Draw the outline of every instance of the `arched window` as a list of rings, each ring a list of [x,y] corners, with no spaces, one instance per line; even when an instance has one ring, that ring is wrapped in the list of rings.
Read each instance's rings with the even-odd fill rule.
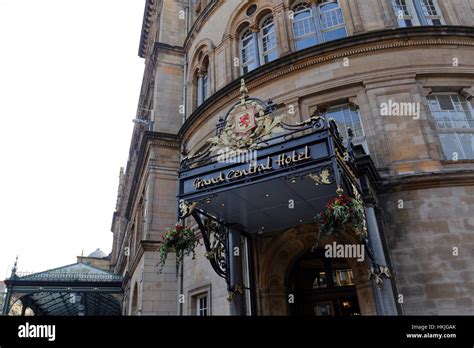
[[[193,110],[198,107],[199,101],[199,70],[200,69],[196,68],[193,74],[192,83],[192,108]]]
[[[297,3],[293,8],[293,28],[296,44],[296,49],[299,50],[318,44],[317,38],[315,24],[311,7],[307,2]]]
[[[431,25],[436,26],[445,24],[443,18],[442,18],[440,9],[437,0],[424,0],[420,2],[421,11],[422,13],[427,25]]]
[[[206,56],[203,60],[197,74],[197,106],[201,105],[208,97],[209,95],[208,77],[208,73],[209,61],[208,56]]]
[[[257,47],[255,37],[256,35],[250,29],[250,27],[247,27],[242,30],[240,37],[241,73],[244,74],[248,72],[253,70],[259,66],[258,62]]]
[[[259,37],[259,48],[261,53],[260,58],[260,63],[263,64],[270,62],[278,58],[277,45],[275,29],[274,19],[271,14],[263,18],[260,23],[260,29],[258,37]]]
[[[334,40],[348,36],[347,34],[341,9],[337,1],[326,1],[321,3],[318,7],[318,13],[321,31],[322,39],[325,42]]]
[[[445,23],[440,10],[437,0],[392,0],[392,6],[397,17],[398,21],[399,27],[407,27],[423,25],[444,25]]]
[[[274,19],[271,13],[267,16],[263,17],[259,24],[258,33],[251,30],[249,26],[245,27],[240,33],[239,38],[240,62],[241,70],[241,74],[247,73],[255,69],[261,65],[268,63],[278,58],[278,51]]]
[[[292,8],[293,14],[293,29],[296,49],[299,50],[324,42],[335,40],[341,38],[346,37],[347,33],[341,8],[338,1],[334,0],[327,0],[319,3],[318,5],[314,4],[311,5],[305,1],[295,3]]]

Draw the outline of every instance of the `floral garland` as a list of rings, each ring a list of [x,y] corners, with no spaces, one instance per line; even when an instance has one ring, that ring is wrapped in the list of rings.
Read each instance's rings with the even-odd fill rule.
[[[183,260],[184,256],[187,256],[193,253],[193,260],[195,255],[195,248],[198,244],[198,240],[194,232],[190,229],[183,226],[178,223],[177,222],[173,229],[169,229],[163,237],[162,235],[163,240],[160,249],[160,262],[159,264],[160,268],[159,273],[161,273],[167,258],[169,252],[175,251],[176,255],[176,265],[178,270],[179,263]]]
[[[350,197],[344,194],[340,194],[340,195],[327,203],[324,211],[317,214],[316,219],[319,225],[319,231],[315,245],[313,249],[318,247],[321,237],[327,237],[342,233],[347,225],[350,224],[358,236],[363,236],[365,232],[365,213],[363,204],[358,200]]]

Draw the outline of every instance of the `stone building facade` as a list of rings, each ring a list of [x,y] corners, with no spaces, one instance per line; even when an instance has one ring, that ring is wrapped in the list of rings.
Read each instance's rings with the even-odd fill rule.
[[[242,237],[243,252],[242,259],[245,313],[259,315],[278,315],[309,313],[289,300],[302,273],[318,278],[318,285],[306,288],[305,303],[310,313],[343,315],[342,304],[357,301],[352,314],[376,315],[474,314],[474,217],[474,77],[474,0],[347,0],[331,1],[147,0],[138,55],[146,61],[136,117],[141,120],[134,125],[127,168],[120,172],[117,204],[112,223],[113,240],[112,265],[124,278],[124,315],[227,315],[231,313],[226,282],[210,266],[204,245],[198,245],[195,258],[186,257],[180,275],[171,254],[162,272],[158,272],[161,237],[167,228],[174,226],[178,217],[178,175],[183,157],[199,154],[215,134],[216,125],[239,99],[242,77],[251,96],[264,101],[271,100],[287,124],[297,124],[307,121],[317,110],[337,121],[342,137],[349,138],[348,127],[354,132],[353,142],[361,157],[368,156],[373,164],[376,189],[369,189],[364,196],[372,242],[381,265],[389,267],[391,276],[384,279],[384,290],[380,290],[369,277],[368,264],[347,259],[338,266],[339,275],[350,276],[351,295],[337,298],[336,278],[330,281],[334,289],[318,299],[321,276],[333,278],[334,274],[322,272],[322,261],[310,253],[318,227],[313,224],[298,225],[285,230]]]

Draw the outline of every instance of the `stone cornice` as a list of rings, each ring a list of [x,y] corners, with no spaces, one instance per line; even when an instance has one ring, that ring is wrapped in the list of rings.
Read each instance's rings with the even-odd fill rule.
[[[140,242],[142,249],[143,247],[144,251],[157,251],[159,250],[162,243],[163,242],[158,241],[148,240],[143,240]]]
[[[433,188],[467,186],[474,186],[474,170],[460,169],[454,172],[447,171],[432,173],[424,173],[406,176],[397,176],[383,179],[383,193],[397,192],[411,190],[416,190]]]
[[[175,46],[160,42],[155,42],[154,45],[154,53],[155,57],[157,55],[158,51],[167,53],[181,56],[184,55],[184,51],[182,47],[178,46]]]
[[[126,284],[125,279],[126,279],[128,283],[128,280],[135,271],[139,263],[145,252],[149,251],[153,251],[154,252],[159,251],[160,247],[162,243],[159,241],[145,240],[141,240],[143,241],[140,241],[139,247],[134,254],[134,256],[129,268],[128,269],[126,273],[127,273],[128,277],[124,278],[123,284],[125,285]]]
[[[127,271],[128,274],[129,272],[131,276],[134,272],[145,251],[140,242],[140,246],[136,252],[134,253],[134,257]]]
[[[141,58],[145,58],[146,53],[148,44],[149,30],[151,27],[152,16],[156,8],[157,2],[160,0],[146,0],[143,19],[142,23],[142,27],[139,47],[138,54]]]
[[[350,56],[383,50],[410,47],[445,45],[474,46],[474,27],[447,26],[437,27],[417,27],[371,32],[353,36],[311,47],[282,57],[272,62],[262,66],[234,80],[212,95],[193,112],[186,120],[178,133],[181,138],[198,122],[204,121],[201,116],[205,114],[210,115],[219,110],[226,104],[238,98],[240,86],[240,79],[244,78],[249,90],[293,72],[315,65]]]

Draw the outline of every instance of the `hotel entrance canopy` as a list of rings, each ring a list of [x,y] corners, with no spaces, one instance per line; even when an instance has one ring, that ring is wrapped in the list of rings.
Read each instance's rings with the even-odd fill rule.
[[[328,201],[337,196],[337,191],[341,189],[348,194],[354,194],[358,188],[352,152],[344,147],[335,122],[324,118],[324,115],[314,115],[306,122],[295,125],[290,125],[283,122],[283,116],[273,116],[274,107],[247,96],[245,85],[242,85],[242,98],[217,125],[217,136],[209,140],[209,149],[205,152],[183,160],[179,176],[179,189],[180,216],[184,217],[195,211],[211,216],[226,225],[237,226],[241,232],[249,234],[262,234],[286,229],[304,224],[315,223],[315,217],[319,211],[323,210]]]

